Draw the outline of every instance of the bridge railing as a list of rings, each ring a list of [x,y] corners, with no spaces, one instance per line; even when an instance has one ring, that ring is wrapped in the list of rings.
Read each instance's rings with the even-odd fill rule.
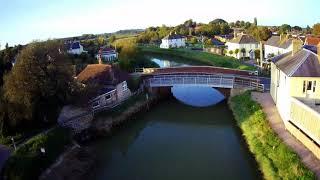
[[[223,74],[217,75],[205,75],[185,74],[182,74],[178,75],[157,75],[150,78],[146,79],[145,83],[149,86],[152,87],[161,87],[177,85],[195,85],[199,86],[199,85],[216,87],[229,88],[247,88],[259,91],[264,91],[264,85],[260,83],[258,79],[254,78],[245,77],[237,76],[237,77],[230,75],[221,75]]]
[[[161,87],[165,86],[182,85],[198,85],[212,86],[217,87],[232,88],[234,84],[234,78],[233,76],[211,75],[165,75],[163,76],[155,76],[146,80],[147,81],[146,83],[151,87]]]

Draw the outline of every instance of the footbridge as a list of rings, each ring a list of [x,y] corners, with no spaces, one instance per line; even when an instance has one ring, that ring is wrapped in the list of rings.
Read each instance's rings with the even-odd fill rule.
[[[157,68],[146,68],[136,69],[136,72],[141,74],[143,77],[145,86],[150,87],[167,87],[179,85],[192,86],[205,86],[217,88],[226,88],[230,89],[237,88],[243,88],[261,91],[265,90],[264,84],[263,84],[255,71],[248,71],[232,69],[224,68],[209,66],[187,66],[185,67]]]

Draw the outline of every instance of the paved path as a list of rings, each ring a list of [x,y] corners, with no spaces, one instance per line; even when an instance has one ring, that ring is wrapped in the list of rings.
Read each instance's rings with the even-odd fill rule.
[[[266,115],[270,125],[273,129],[283,141],[297,153],[300,157],[305,165],[314,172],[316,173],[318,179],[320,179],[320,160],[315,157],[313,153],[306,148],[303,144],[288,132],[285,128],[285,126],[278,112],[270,94],[268,93],[264,93],[252,92],[252,98],[261,104]]]

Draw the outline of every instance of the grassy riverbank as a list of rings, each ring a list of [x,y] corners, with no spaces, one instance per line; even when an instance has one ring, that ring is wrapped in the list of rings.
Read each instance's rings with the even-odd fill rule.
[[[253,154],[258,163],[263,174],[265,179],[315,179],[315,175],[303,165],[299,158],[297,154],[295,153],[281,141],[281,140],[273,131],[269,125],[265,115],[260,105],[256,102],[251,99],[251,95],[250,91],[245,93],[231,98],[230,103],[231,108],[234,114],[236,120],[243,133],[243,135],[247,142],[250,150]]]
[[[255,70],[255,68],[241,63],[240,61],[234,58],[230,57],[217,55],[205,52],[198,51],[194,51],[187,49],[162,49],[154,47],[149,47],[141,46],[141,52],[144,53],[151,53],[160,55],[164,55],[175,56],[177,57],[186,59],[187,62],[203,63],[205,65],[215,66],[229,68],[245,70]]]
[[[12,179],[16,180],[29,179],[38,179],[38,177],[41,173],[43,171],[52,164],[61,153],[65,150],[65,146],[71,143],[69,131],[65,129],[59,128],[55,128],[43,133],[35,136],[23,144],[14,151],[7,161],[2,173],[5,179]],[[45,154],[40,151],[41,147],[45,149]]]

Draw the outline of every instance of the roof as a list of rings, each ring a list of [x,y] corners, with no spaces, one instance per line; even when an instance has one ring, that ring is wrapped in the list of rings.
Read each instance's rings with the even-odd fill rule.
[[[293,39],[294,38],[285,39],[287,40],[280,41],[280,36],[273,36],[267,40],[265,44],[266,45],[267,45],[280,48],[285,49],[289,48],[291,46]]]
[[[308,36],[305,41],[305,45],[317,46],[320,42],[320,37],[314,37]]]
[[[75,41],[71,43],[67,43],[66,46],[66,47],[68,50],[73,49],[80,49],[80,42],[79,41]]]
[[[258,42],[253,36],[245,34],[241,34],[243,35],[238,36],[230,41],[228,41],[232,43],[243,44],[258,44]]]
[[[99,52],[102,53],[100,52],[105,53],[110,52],[114,52],[115,50],[109,47],[104,47],[106,48],[100,48]]]
[[[216,38],[212,38],[211,40],[213,45],[218,46],[224,46],[225,44],[217,39]]]
[[[87,65],[85,69],[81,72],[78,74],[77,79],[78,80],[83,83],[87,83],[91,82],[98,83],[103,83],[109,81],[111,81],[111,67],[110,65],[102,64],[89,64],[91,65]]]
[[[293,54],[293,57],[291,52],[278,56],[273,59],[273,63],[282,71],[288,76],[291,77],[320,77],[320,61],[318,58],[317,54],[304,47],[294,55]]]
[[[115,85],[121,82],[125,81],[129,79],[129,75],[128,73],[121,70],[118,68],[110,66],[112,65],[102,64],[90,64],[81,72],[79,74],[76,79],[83,83],[97,83],[100,85]]]
[[[169,39],[180,39],[184,38],[184,36],[177,34],[170,34],[166,36],[162,39],[166,39],[164,40]]]

